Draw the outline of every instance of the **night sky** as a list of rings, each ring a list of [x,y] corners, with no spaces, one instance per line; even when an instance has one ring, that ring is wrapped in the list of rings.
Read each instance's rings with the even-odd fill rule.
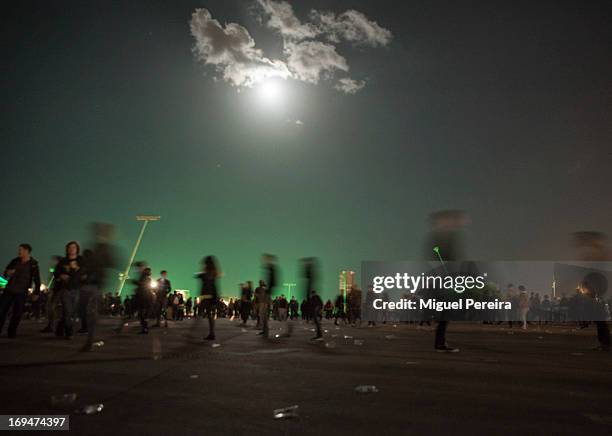
[[[134,2],[18,2],[12,7],[2,4],[2,167],[0,174],[2,200],[0,252],[3,265],[16,255],[16,244],[28,242],[45,268],[69,239],[87,240],[86,223],[97,221],[116,223],[125,259],[139,232],[136,214],[160,214],[163,220],[150,224],[137,259],[146,259],[156,272],[166,268],[175,287],[196,290],[193,276],[203,255],[215,254],[225,275],[221,284],[223,296],[235,296],[239,282],[260,279],[260,253],[272,252],[280,256],[281,282],[298,281],[298,258],[317,255],[322,265],[321,293],[328,298],[336,293],[340,269],[359,269],[361,260],[410,260],[422,255],[427,214],[437,209],[464,208],[472,217],[468,249],[473,258],[493,260],[570,259],[569,233],[579,230],[600,230],[612,235],[612,1],[486,1],[480,2],[292,1],[296,17],[306,22],[311,8],[339,13],[354,8],[392,34],[388,43],[375,47],[341,41],[335,45],[350,66],[349,76],[366,84],[353,95],[333,89],[340,70],[314,84],[301,80],[282,80],[280,95],[273,102],[261,97],[257,87],[237,87],[196,57],[189,23],[196,8],[206,8],[220,24],[237,23],[246,28],[266,57],[283,59],[283,38],[262,20],[255,1],[174,1]]]

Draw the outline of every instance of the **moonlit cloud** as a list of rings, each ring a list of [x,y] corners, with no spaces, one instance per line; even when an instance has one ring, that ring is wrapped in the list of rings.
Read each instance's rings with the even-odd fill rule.
[[[312,41],[310,40],[297,43],[288,43],[286,46],[286,52],[288,55],[287,63],[288,67],[296,79],[313,84],[317,84],[321,76],[332,76],[335,70],[348,71],[349,67],[345,58],[338,54],[334,46],[318,41]]]
[[[315,37],[319,33],[313,24],[309,23],[302,24],[295,14],[292,7],[288,2],[284,1],[257,0],[257,1],[267,18],[267,27],[276,30],[285,38],[298,40]]]
[[[224,28],[217,20],[213,18],[207,9],[201,8],[194,11],[190,25],[191,33],[195,40],[194,52],[197,58],[207,64],[214,65],[222,74],[224,80],[236,86],[251,86],[268,78],[273,77],[289,78],[291,74],[282,60],[271,60],[262,55],[262,50],[255,48],[255,42],[245,27],[235,23],[227,23]]]
[[[347,94],[355,94],[365,86],[365,81],[361,80],[356,80],[349,78],[340,78],[334,87],[334,88]]]
[[[192,35],[195,39],[194,52],[197,58],[206,64],[214,66],[222,75],[224,80],[234,86],[243,86],[250,87],[271,77],[289,78],[312,84],[331,79],[335,76],[348,73],[350,68],[346,58],[338,52],[336,44],[342,41],[357,45],[379,47],[388,45],[392,38],[391,32],[356,10],[348,10],[338,15],[332,12],[321,12],[313,9],[309,14],[310,22],[303,22],[297,17],[291,4],[286,1],[256,0],[263,23],[283,37],[283,59],[268,59],[260,50],[246,28],[236,23],[229,23],[224,26],[217,20],[213,18],[207,9],[198,9],[193,13],[190,26]],[[344,77],[338,79],[334,88],[347,94],[353,94],[365,87],[365,81]]]
[[[372,47],[385,46],[389,44],[392,38],[392,34],[389,30],[382,27],[374,21],[370,20],[361,12],[354,10],[349,10],[337,16],[332,12],[321,12],[314,10],[310,14],[320,33],[325,34],[330,41],[337,42],[343,40],[354,43],[368,45]]]

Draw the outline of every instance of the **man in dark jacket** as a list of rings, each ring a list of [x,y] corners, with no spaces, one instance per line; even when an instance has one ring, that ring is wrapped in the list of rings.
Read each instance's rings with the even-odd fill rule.
[[[340,293],[337,296],[335,302],[335,310],[334,323],[337,327],[339,325],[338,320],[338,318],[341,318],[344,323],[346,323],[345,312],[345,301],[343,293],[344,293],[344,290],[340,289]]]
[[[15,338],[17,329],[22,315],[30,286],[34,283],[33,293],[37,295],[40,293],[40,288],[41,282],[38,262],[31,255],[32,247],[25,243],[18,246],[18,257],[14,258],[6,267],[3,275],[8,281],[3,293],[0,297],[0,334],[4,325],[9,310],[12,306],[12,314],[8,329],[8,338]]]
[[[252,283],[253,282],[249,281],[241,288],[240,312],[243,325],[246,325],[247,322],[252,310],[252,298],[253,294]]]
[[[302,258],[303,275],[305,286],[305,291],[307,302],[307,319],[311,316],[315,324],[316,332],[316,336],[312,340],[321,341],[323,340],[321,325],[321,311],[323,307],[323,302],[321,298],[315,290],[318,270],[317,263],[315,258]]]
[[[148,318],[151,312],[151,308],[154,298],[152,288],[151,268],[147,267],[144,262],[137,262],[136,265],[139,271],[139,277],[137,280],[133,280],[133,284],[136,286],[134,294],[135,304],[138,311],[141,330],[138,334],[148,334]]]
[[[352,285],[347,299],[349,312],[349,323],[350,323],[358,327],[357,320],[358,318],[361,324],[361,314],[362,294],[361,290],[354,285]]]
[[[289,303],[290,317],[290,319],[293,320],[298,318],[299,306],[299,305],[297,301],[293,295]]]
[[[318,341],[322,341],[323,337],[321,325],[321,311],[323,306],[323,302],[320,296],[316,292],[315,290],[311,290],[310,295],[308,302],[309,307],[315,324],[316,332],[316,336],[312,340]]]
[[[171,283],[168,279],[166,270],[161,270],[161,277],[157,281],[155,292],[155,305],[156,323],[153,327],[160,327],[162,316],[164,320],[164,326],[168,328],[167,317],[168,299],[168,295],[172,292],[172,288]]]
[[[63,314],[62,319],[62,324],[64,329],[65,339],[73,339],[73,321],[76,315],[79,297],[81,292],[84,279],[83,258],[80,254],[80,245],[75,241],[69,241],[65,247],[66,255],[60,261],[54,271],[54,278],[61,293],[62,310]]]

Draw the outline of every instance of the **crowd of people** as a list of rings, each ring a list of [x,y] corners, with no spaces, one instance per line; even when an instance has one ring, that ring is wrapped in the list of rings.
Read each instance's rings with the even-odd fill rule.
[[[65,247],[65,255],[57,260],[47,293],[43,292],[41,298],[41,274],[39,264],[32,256],[32,245],[25,243],[18,245],[18,256],[9,262],[3,273],[7,283],[0,299],[0,333],[10,312],[8,338],[15,338],[28,298],[34,303],[35,316],[39,316],[44,300],[44,310],[47,320],[47,325],[41,332],[53,332],[69,340],[73,339],[75,332],[75,320],[80,320],[79,332],[87,333],[87,339],[83,350],[92,350],[102,290],[108,285],[108,272],[116,266],[115,249],[110,243],[113,233],[113,226],[106,224],[93,224],[93,240],[90,246],[81,253],[81,246],[75,241],[68,242]]]
[[[204,340],[215,340],[215,320],[222,317],[239,318],[243,324],[256,319],[256,327],[266,339],[269,335],[269,318],[284,322],[301,319],[315,324],[315,341],[323,341],[322,318],[356,326],[362,325],[362,291],[355,286],[340,291],[334,302],[328,300],[324,303],[316,290],[317,263],[315,258],[301,259],[305,298],[300,302],[293,296],[277,295],[278,268],[276,256],[267,253],[262,256],[263,276],[254,290],[252,280],[239,285],[240,296],[226,302],[221,298],[217,283],[221,272],[215,256],[203,257],[201,271],[195,276],[201,283],[199,296],[193,298],[173,289],[166,270],[161,271],[159,278],[153,278],[151,268],[144,262],[135,262],[136,278],[129,281],[134,287],[133,294],[123,299],[118,293],[103,292],[109,287],[109,271],[116,268],[115,250],[111,243],[112,226],[104,224],[94,225],[94,242],[83,251],[77,240],[65,244],[65,255],[57,259],[48,287],[42,284],[39,263],[31,256],[32,248],[27,242],[18,246],[18,256],[9,262],[2,275],[8,280],[0,298],[0,333],[9,314],[8,337],[15,338],[22,315],[39,319],[45,318],[47,324],[41,331],[71,340],[77,332],[88,336],[83,350],[91,351],[99,314],[121,317],[121,321],[115,330],[120,333],[126,320],[137,317],[140,324],[140,334],[148,334],[150,327],[168,327],[168,320],[181,321],[187,317],[206,318],[208,322],[208,334]],[[485,323],[508,323],[510,328],[517,319],[524,330],[531,323],[565,322],[570,319],[581,319],[581,310],[593,301],[602,302],[601,285],[585,282],[583,288],[570,298],[555,298],[528,291],[521,284],[516,291],[511,283],[502,295],[487,294],[484,299],[496,297],[512,302],[513,313],[490,311]],[[458,236],[469,220],[463,211],[441,211],[431,215],[432,230],[428,246],[436,247],[435,254],[441,260],[452,261],[464,258]],[[606,260],[609,256],[602,235],[594,232],[582,232],[575,235],[575,242],[583,260]],[[446,332],[450,319],[421,310],[413,319],[389,320],[437,324],[434,346],[438,352],[458,352],[446,343]],[[610,350],[609,314],[596,322],[600,350]],[[369,327],[389,319],[382,310],[375,318],[366,315]],[[370,307],[374,294],[370,288],[365,297],[365,306]],[[588,321],[580,321],[580,327],[588,326]],[[408,298],[423,298],[417,294]],[[612,307],[612,299],[606,307]]]
[[[48,287],[42,283],[39,263],[31,256],[32,246],[25,243],[18,246],[18,256],[9,263],[3,273],[8,280],[0,298],[0,333],[9,314],[8,338],[16,338],[19,324],[23,316],[39,320],[46,319],[46,325],[40,333],[52,333],[67,340],[72,340],[77,333],[88,335],[83,351],[91,351],[98,315],[118,316],[121,320],[115,331],[120,332],[126,320],[136,317],[141,325],[140,334],[148,334],[150,327],[168,327],[168,320],[181,321],[187,317],[208,318],[209,330],[206,340],[215,340],[215,319],[222,317],[240,317],[245,324],[250,319],[255,319],[261,335],[268,337],[269,332],[268,323],[269,318],[284,321],[297,319],[300,313],[304,319],[313,320],[317,326],[315,340],[322,340],[319,314],[324,305],[314,289],[314,259],[304,259],[304,270],[308,297],[299,306],[294,296],[289,300],[283,295],[272,298],[277,278],[276,257],[269,254],[263,255],[265,276],[254,291],[250,281],[240,286],[241,297],[226,302],[220,297],[217,287],[220,272],[215,256],[206,256],[202,262],[202,271],[195,276],[201,283],[201,293],[195,299],[173,289],[166,270],[161,271],[159,278],[153,279],[151,269],[144,261],[133,264],[138,278],[128,281],[134,288],[133,293],[122,299],[118,293],[103,292],[107,285],[108,270],[115,269],[114,250],[108,242],[109,237],[98,229],[96,236],[98,240],[91,249],[82,250],[78,241],[69,241],[65,247],[65,255],[57,258]]]

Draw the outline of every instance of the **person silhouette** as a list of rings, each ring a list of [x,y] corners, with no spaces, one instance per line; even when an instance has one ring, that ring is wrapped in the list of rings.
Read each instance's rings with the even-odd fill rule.
[[[220,274],[217,262],[214,256],[206,256],[202,262],[202,271],[197,276],[201,282],[201,307],[208,319],[209,329],[209,334],[203,339],[208,340],[215,340],[215,314],[218,303],[217,280]]]

